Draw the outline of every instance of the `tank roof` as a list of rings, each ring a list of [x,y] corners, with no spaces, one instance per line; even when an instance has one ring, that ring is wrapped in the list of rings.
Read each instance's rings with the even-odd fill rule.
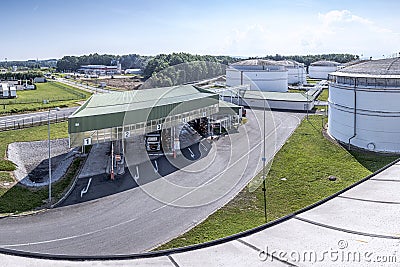
[[[348,66],[340,70],[340,72],[347,73],[361,74],[378,75],[400,75],[400,58],[399,57],[395,58],[383,59],[378,60],[374,60],[360,61],[359,63]]]
[[[262,66],[268,66],[275,65],[273,66],[280,65],[276,61],[272,60],[260,59],[247,59],[249,60],[245,60],[237,62],[233,64],[230,65],[235,66],[257,66],[255,65]]]
[[[322,60],[321,61],[317,61],[310,64],[312,66],[337,66],[341,64],[339,63],[334,61],[330,61]]]
[[[292,60],[279,60],[281,61],[276,61],[277,64],[287,67],[294,67],[304,65],[303,63],[300,63],[296,61]]]

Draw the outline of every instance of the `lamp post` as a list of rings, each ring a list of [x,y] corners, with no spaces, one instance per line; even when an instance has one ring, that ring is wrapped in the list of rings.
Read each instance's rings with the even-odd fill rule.
[[[60,109],[61,108],[57,107],[53,109],[49,109],[48,114],[48,155],[49,173],[49,206],[51,209],[51,198],[52,194],[51,185],[52,181],[51,172],[51,152],[50,127],[50,117],[51,111],[59,111]]]
[[[263,159],[262,157],[263,165],[263,169],[262,173],[263,181],[263,189],[262,187],[263,192],[264,206],[264,210],[265,222],[267,222],[267,218],[266,201],[266,178],[265,174],[266,156],[266,142],[265,138],[266,126],[266,99],[264,99],[263,118]]]

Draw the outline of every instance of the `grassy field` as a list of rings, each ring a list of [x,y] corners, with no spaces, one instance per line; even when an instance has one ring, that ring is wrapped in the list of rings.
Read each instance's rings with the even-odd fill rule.
[[[308,84],[315,84],[319,82],[321,80],[308,78],[306,80]]]
[[[47,140],[47,125],[42,125],[44,126],[39,126],[25,129],[0,132],[0,153],[2,153],[2,157],[0,159],[0,185],[5,181],[7,181],[11,178],[5,178],[10,176],[10,174],[4,171],[11,171],[15,169],[15,166],[9,161],[5,159],[7,147],[9,143],[16,142],[28,141]],[[51,138],[54,139],[60,138],[64,138],[68,137],[67,122],[61,122],[63,123],[51,124]]]
[[[309,121],[304,120],[287,142],[277,154],[266,179],[267,189],[267,216],[269,221],[277,219],[318,201],[352,184],[394,160],[395,156],[381,156],[374,154],[365,154],[357,152],[350,153],[342,147],[325,139],[321,133],[321,117],[311,115]],[[259,188],[251,194],[247,187],[228,204],[210,216],[203,222],[183,235],[157,248],[159,250],[189,245],[209,241],[250,229],[265,223],[263,207],[263,191]],[[337,176],[337,181],[330,181],[326,179],[331,175]],[[259,175],[253,179],[260,179]]]
[[[56,106],[61,107],[75,106],[77,101],[86,99],[90,94],[81,90],[56,82],[49,82],[45,83],[36,83],[37,89],[35,90],[31,90],[17,91],[17,99],[4,99],[0,100],[0,114],[18,113],[30,111],[34,111],[51,108]],[[50,100],[45,105],[42,100]]]
[[[328,89],[326,89],[322,90],[322,91],[318,97],[317,100],[324,101],[328,101],[329,91]]]
[[[9,161],[5,159],[7,147],[12,142],[28,141],[47,140],[47,125],[35,127],[12,131],[0,132],[0,151],[3,155],[0,161],[0,213],[8,212],[25,211],[42,200],[37,200],[35,196],[41,198],[37,192],[39,191],[31,191],[23,187],[17,186],[10,188],[2,186],[5,182],[14,182],[14,180],[9,172],[16,167]],[[61,122],[63,123],[51,124],[51,138],[54,139],[68,137],[67,128],[67,122]],[[17,209],[12,210],[12,207],[7,205],[14,205],[10,201],[11,197],[16,197],[17,201]],[[31,200],[28,200],[32,198],[32,203],[28,204]],[[9,204],[5,202],[10,202]]]
[[[5,215],[12,213],[13,214],[34,210],[36,208],[44,205],[48,199],[48,187],[43,188],[34,190],[19,185],[15,185],[8,189],[0,188],[0,214]],[[52,197],[53,203],[62,197],[63,194],[66,189],[71,183],[74,177],[82,164],[83,160],[82,158],[76,158],[71,165],[63,178],[52,185]]]

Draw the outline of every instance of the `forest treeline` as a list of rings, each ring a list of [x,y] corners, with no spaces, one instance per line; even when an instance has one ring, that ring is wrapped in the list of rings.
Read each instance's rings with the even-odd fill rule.
[[[31,60],[24,62],[8,62],[7,66],[10,67],[12,63],[19,66],[31,66],[43,67],[41,64],[48,67],[55,67],[58,72],[75,72],[83,65],[116,65],[118,61],[121,65],[122,69],[138,68],[143,70],[144,79],[147,79],[155,75],[152,82],[158,84],[158,80],[163,80],[164,85],[174,85],[172,81],[187,82],[199,80],[210,77],[214,75],[224,74],[225,70],[225,66],[230,64],[248,58],[242,58],[227,56],[197,55],[186,53],[181,53],[161,54],[154,56],[144,56],[136,54],[130,54],[121,56],[117,55],[104,54],[102,55],[96,53],[92,54],[79,56],[65,56],[58,60],[37,61]],[[359,55],[344,54],[297,55],[286,56],[277,54],[264,56],[263,59],[282,60],[288,59],[303,63],[308,66],[313,62],[321,60],[327,60],[345,63],[354,60],[359,59]],[[183,63],[189,63],[187,66],[175,67],[175,70],[169,67],[178,66]]]

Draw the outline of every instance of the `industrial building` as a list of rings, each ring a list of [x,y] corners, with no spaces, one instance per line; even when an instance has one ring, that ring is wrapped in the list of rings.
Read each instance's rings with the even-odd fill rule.
[[[318,61],[310,64],[308,71],[309,73],[309,77],[315,79],[324,79],[324,80],[328,79],[328,77],[329,73],[334,72],[335,72],[340,64],[336,62],[332,61],[328,61],[322,60],[324,61]]]
[[[233,114],[227,111],[228,107],[224,105],[220,108],[220,102],[218,94],[198,88],[192,85],[178,86],[141,90],[92,95],[82,106],[69,117],[69,123],[68,128],[70,143],[70,147],[81,146],[86,138],[91,138],[90,143],[96,143],[119,140],[123,139],[123,136],[132,136],[135,134],[143,134],[152,132],[166,128],[170,128],[196,119],[205,118],[212,119],[214,115],[221,115],[221,111],[225,109],[228,116]],[[229,106],[229,110],[234,110],[236,114],[231,121],[237,121],[240,107],[232,105],[236,107]]]
[[[307,83],[306,79],[307,73],[306,69],[303,63],[300,63],[293,60],[283,60],[281,61],[276,61],[276,63],[283,66],[287,69],[288,73],[288,84],[305,84]]]
[[[11,86],[7,83],[1,83],[1,98],[13,98],[17,97],[16,91],[16,87],[15,86]]]
[[[382,152],[400,152],[400,58],[384,59],[366,61],[351,65],[331,74],[329,80],[329,104],[328,133],[337,140],[345,144],[373,151]]]
[[[265,108],[275,110],[310,111],[314,108],[314,101],[322,89],[322,86],[318,85],[309,89],[308,91],[303,93],[265,92],[257,90],[249,90],[249,85],[221,88],[210,88],[206,90],[219,94],[221,100],[241,106],[252,108]]]
[[[78,70],[79,73],[90,75],[111,75],[120,74],[122,70],[121,69],[121,64],[118,63],[116,66],[96,65],[82,65]]]
[[[259,90],[267,92],[288,92],[288,70],[283,66],[272,60],[252,59],[238,62],[230,65],[226,70],[226,86],[236,86],[249,85],[251,90]]]

